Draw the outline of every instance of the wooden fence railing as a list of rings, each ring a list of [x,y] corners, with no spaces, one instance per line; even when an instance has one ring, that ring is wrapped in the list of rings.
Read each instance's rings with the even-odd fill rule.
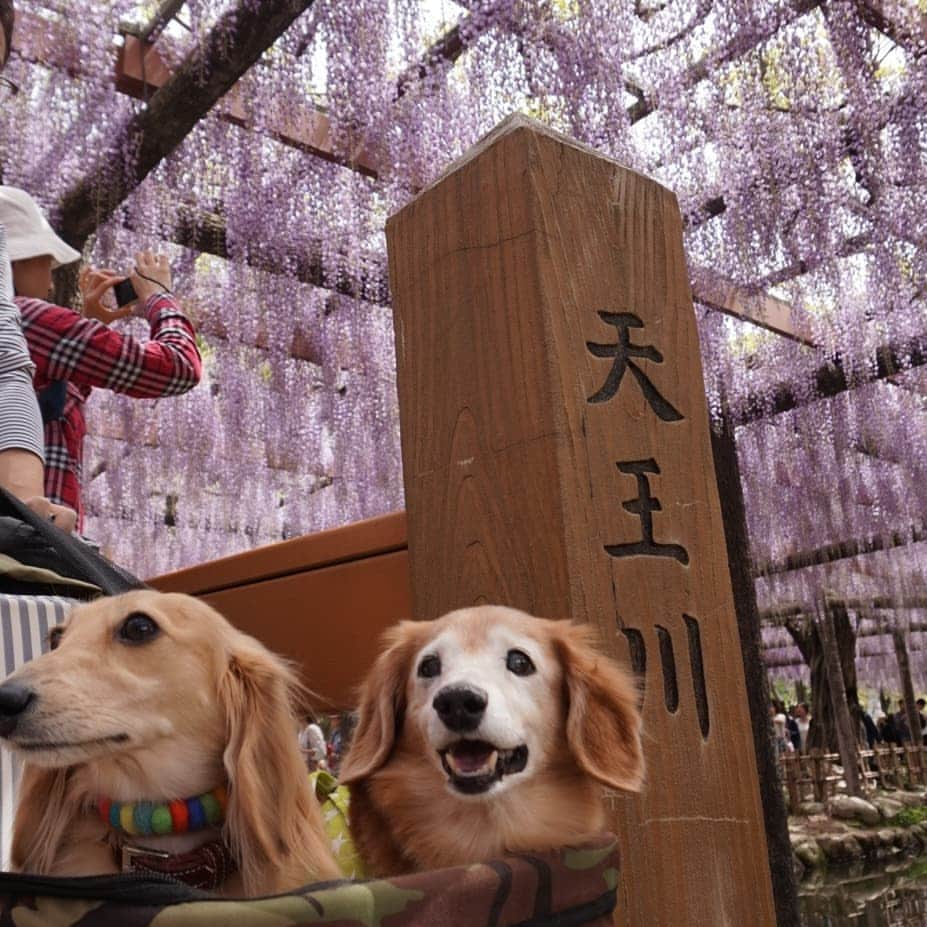
[[[781,776],[787,792],[790,813],[795,813],[802,802],[811,800],[822,802],[846,788],[838,754],[815,750],[805,754],[794,753],[781,755],[779,759]],[[862,750],[857,753],[860,775],[864,790],[868,791],[877,786],[884,788],[903,788],[913,785],[927,785],[927,746],[880,746],[870,750]]]

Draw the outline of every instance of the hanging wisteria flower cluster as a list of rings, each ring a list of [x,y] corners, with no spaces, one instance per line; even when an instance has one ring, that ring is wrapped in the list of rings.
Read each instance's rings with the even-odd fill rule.
[[[915,4],[885,2],[880,20],[860,16],[871,5],[835,0],[392,0],[315,0],[225,98],[121,205],[88,242],[88,260],[123,269],[138,246],[155,244],[173,257],[177,291],[198,325],[206,382],[185,397],[151,403],[100,395],[91,401],[85,480],[89,531],[124,565],[148,576],[269,542],[369,517],[403,507],[392,326],[385,266],[384,220],[511,111],[523,110],[674,189],[683,211],[710,409],[735,424],[761,609],[812,608],[824,589],[848,599],[892,598],[886,619],[904,624],[923,648],[924,611],[901,606],[925,592],[924,522],[927,511],[927,380],[921,371],[927,333],[927,38]],[[63,199],[156,87],[130,94],[113,79],[124,34],[144,28],[161,5],[123,0],[84,0],[78,17],[64,0],[18,0],[18,37],[10,73],[24,89],[0,116],[0,156],[4,181],[27,188],[56,216]],[[186,0],[156,32],[155,48],[166,68],[177,69],[244,0]],[[719,312],[715,301],[697,302],[718,279],[736,290],[743,305],[768,293],[790,307],[792,339]],[[880,552],[794,569],[794,556],[877,536],[895,538]],[[876,682],[893,675],[872,634],[861,647],[861,673]],[[821,371],[836,363],[853,389],[820,399]],[[778,629],[767,641],[785,675],[801,670]]]

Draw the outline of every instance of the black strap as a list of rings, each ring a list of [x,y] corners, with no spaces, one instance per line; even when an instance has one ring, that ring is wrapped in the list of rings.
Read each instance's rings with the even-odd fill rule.
[[[147,588],[146,584],[133,575],[114,564],[68,533],[62,531],[50,521],[41,517],[12,494],[0,487],[0,509],[4,513],[14,515],[29,526],[60,555],[61,562],[70,577],[91,583],[99,587],[105,595],[116,595],[136,589]]]

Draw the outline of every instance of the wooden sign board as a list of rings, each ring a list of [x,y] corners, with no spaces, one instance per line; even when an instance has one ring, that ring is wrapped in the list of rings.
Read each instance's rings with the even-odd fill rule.
[[[768,863],[741,659],[712,457],[695,319],[684,259],[680,213],[674,196],[660,185],[526,119],[513,116],[388,222],[414,614],[423,620],[467,604],[491,602],[512,605],[546,617],[572,617],[598,625],[604,648],[627,659],[642,675],[648,777],[643,794],[610,796],[624,859],[618,921],[636,927],[757,927],[774,923]]]

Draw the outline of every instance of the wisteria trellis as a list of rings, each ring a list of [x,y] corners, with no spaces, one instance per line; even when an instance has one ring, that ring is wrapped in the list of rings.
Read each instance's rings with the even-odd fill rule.
[[[754,558],[760,565],[839,541],[895,533],[914,537],[927,518],[927,382],[920,366],[870,383],[877,347],[927,334],[927,4],[920,0],[477,0],[317,0],[240,83],[248,129],[210,113],[87,244],[90,260],[124,267],[137,243],[159,242],[174,257],[178,290],[199,324],[207,371],[204,384],[186,397],[153,403],[99,396],[91,403],[87,463],[88,530],[118,559],[144,576],[403,507],[391,318],[382,298],[385,218],[509,112],[520,109],[657,178],[677,192],[687,222],[686,245],[697,293],[703,273],[718,273],[752,291],[776,289],[814,345],[800,344],[698,305],[710,408],[754,416],[737,433]],[[55,214],[64,192],[85,175],[106,142],[142,103],[117,91],[112,80],[120,23],[149,21],[158,4],[119,0],[18,0],[21,38],[9,72],[24,90],[0,115],[0,161],[5,182],[27,187]],[[926,544],[911,543],[878,553],[763,577],[756,582],[761,607],[811,606],[824,589],[844,597],[923,595]],[[338,155],[364,151],[378,166],[376,178],[286,145],[272,129],[315,103],[328,107]],[[258,0],[188,0],[157,44],[168,65],[181,62],[231,6]],[[174,244],[172,232],[191,210],[222,216],[228,261]],[[311,286],[293,277],[298,255],[319,254],[328,277],[354,280],[354,295]],[[814,372],[836,356],[861,387],[815,402]],[[861,677],[895,686],[891,650],[863,639]],[[430,45],[456,25],[463,54],[416,69]],[[756,396],[771,408],[781,382],[806,401],[793,411],[756,418]],[[914,669],[927,686],[922,631],[913,630]],[[922,628],[924,612],[886,611],[887,620]],[[258,249],[278,272],[258,271],[247,263]],[[772,628],[766,642],[780,664],[783,642]],[[53,62],[35,44],[42,33],[56,44]]]

